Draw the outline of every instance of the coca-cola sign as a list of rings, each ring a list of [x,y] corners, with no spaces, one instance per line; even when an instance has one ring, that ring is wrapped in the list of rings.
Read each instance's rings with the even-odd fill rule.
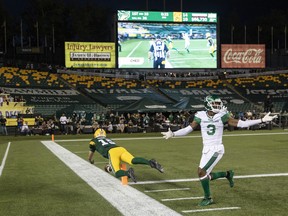
[[[221,47],[221,68],[265,68],[265,45],[253,44],[222,44]]]

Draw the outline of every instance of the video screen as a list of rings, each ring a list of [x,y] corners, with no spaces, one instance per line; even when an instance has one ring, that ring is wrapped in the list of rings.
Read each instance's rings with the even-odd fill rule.
[[[118,46],[118,68],[200,68],[217,68],[217,23],[188,23],[142,22],[135,22],[119,21],[117,26]]]

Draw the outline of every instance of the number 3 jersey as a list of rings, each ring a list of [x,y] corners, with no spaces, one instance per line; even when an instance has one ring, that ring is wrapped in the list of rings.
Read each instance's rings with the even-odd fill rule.
[[[89,144],[90,151],[94,152],[96,151],[100,153],[103,157],[108,159],[108,154],[109,150],[113,148],[118,147],[113,141],[105,137],[98,137],[93,139],[92,139]]]
[[[218,113],[213,116],[208,116],[208,113],[205,111],[200,111],[195,114],[194,121],[195,121],[200,125],[203,142],[203,147],[207,146],[222,145],[222,139],[224,127],[224,125],[228,120],[230,116],[228,112],[227,111],[221,112]]]

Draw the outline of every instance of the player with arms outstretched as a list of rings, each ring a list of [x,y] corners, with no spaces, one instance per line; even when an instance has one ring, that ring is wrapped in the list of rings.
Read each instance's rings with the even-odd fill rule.
[[[89,162],[92,164],[94,163],[93,156],[95,151],[96,151],[105,158],[109,159],[109,163],[116,178],[122,177],[123,176],[127,176],[137,183],[133,168],[129,168],[128,171],[121,170],[121,163],[123,162],[131,165],[134,164],[141,164],[148,165],[152,168],[154,168],[163,173],[164,171],[163,167],[154,159],[148,160],[144,158],[140,157],[135,157],[123,147],[117,146],[115,142],[110,139],[106,137],[106,133],[105,130],[100,128],[96,130],[94,134],[94,138],[90,141],[89,146],[90,149],[88,157]],[[105,166],[105,171],[109,172],[109,167]]]
[[[230,170],[221,172],[212,172],[213,169],[223,156],[224,152],[224,146],[222,140],[224,125],[226,123],[231,126],[243,128],[249,127],[253,125],[259,124],[263,122],[269,122],[278,117],[276,116],[278,115],[270,116],[270,113],[266,114],[263,118],[254,120],[248,120],[244,121],[232,118],[229,114],[226,107],[224,107],[221,99],[217,96],[207,96],[204,100],[205,107],[206,111],[200,111],[196,113],[194,119],[190,125],[177,131],[173,132],[169,128],[168,132],[162,132],[163,138],[167,139],[173,137],[180,136],[184,136],[191,132],[200,124],[203,146],[202,155],[198,169],[198,174],[202,187],[204,191],[204,199],[200,202],[199,206],[205,206],[209,205],[213,203],[210,192],[210,188],[209,184],[210,180],[214,180],[220,178],[225,178],[229,181],[230,187],[234,187],[233,175],[234,177],[234,171]]]
[[[189,48],[190,44],[190,38],[192,35],[192,28],[189,32],[188,34],[188,32],[182,33],[182,38],[183,38],[185,42],[184,48],[189,54],[190,52]]]

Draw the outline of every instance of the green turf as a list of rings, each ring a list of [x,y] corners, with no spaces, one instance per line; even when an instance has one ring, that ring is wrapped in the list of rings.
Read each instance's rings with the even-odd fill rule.
[[[0,161],[2,162],[8,142],[12,141],[5,166],[0,181],[0,215],[6,216],[57,215],[121,215],[118,211],[68,168],[62,162],[40,143],[40,140],[49,140],[50,136],[16,137],[10,136],[6,137],[2,136],[0,143]],[[241,207],[241,210],[232,210],[197,213],[182,213],[183,210],[204,209],[197,206],[200,200],[160,201],[164,199],[187,197],[196,197],[204,195],[198,181],[149,184],[133,184],[132,186],[144,193],[145,190],[154,190],[174,188],[190,188],[189,190],[177,191],[169,191],[146,194],[184,215],[241,215],[287,215],[288,208],[286,202],[287,196],[286,186],[288,182],[288,176],[284,177],[270,177],[235,179],[235,188],[230,188],[227,180],[218,180],[211,182],[211,192],[216,204],[203,208]],[[197,178],[197,169],[201,153],[202,144],[199,131],[195,131],[189,135],[194,137],[172,139],[168,140],[160,139],[160,133],[137,134],[114,134],[110,136],[119,144],[125,147],[136,156],[157,159],[165,168],[164,175],[146,166],[136,165],[134,167],[138,181],[149,181]],[[236,136],[224,136],[225,154],[219,164],[215,167],[214,171],[221,171],[229,169],[235,169],[235,176],[261,174],[288,173],[287,163],[288,139],[288,134],[264,135],[268,133],[286,132],[282,130],[270,130],[252,131],[242,130],[231,132],[225,132],[224,135],[238,135]],[[71,136],[55,136],[56,141],[63,139],[87,139],[75,142],[69,141],[58,143],[72,152],[85,159],[87,159],[89,135]],[[133,140],[122,140],[117,138],[132,138],[135,137],[151,137],[151,139]],[[95,154],[95,162],[103,162],[107,160]],[[261,136],[240,136],[244,133],[249,134],[263,133]],[[104,163],[96,163],[96,166],[103,168]]]

